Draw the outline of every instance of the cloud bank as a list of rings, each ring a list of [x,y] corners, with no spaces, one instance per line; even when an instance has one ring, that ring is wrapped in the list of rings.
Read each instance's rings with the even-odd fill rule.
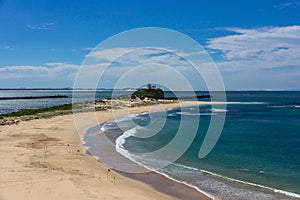
[[[215,61],[222,73],[227,89],[245,89],[282,88],[286,89],[293,88],[299,88],[300,82],[300,26],[296,25],[295,26],[275,27],[265,27],[248,29],[240,28],[226,28],[231,33],[225,36],[208,39],[205,48],[216,57]],[[182,52],[177,49],[162,49],[150,47],[141,48],[137,50],[133,47],[116,48],[97,49],[90,52],[86,57],[93,60],[90,72],[87,76],[87,80],[94,75],[94,70],[103,69],[110,64],[110,69],[105,72],[105,77],[102,81],[104,87],[112,87],[110,84],[117,81],[119,77],[126,73],[136,66],[152,63],[168,66],[189,78],[198,89],[204,87],[198,87],[201,77],[195,75],[195,71],[185,59],[189,59],[193,60],[195,55],[203,53],[198,51],[192,52]],[[0,79],[3,83],[7,80],[35,79],[46,82],[68,83],[68,86],[72,86],[76,74],[81,66],[67,63],[55,62],[33,66],[29,65],[11,66],[7,66],[0,68]],[[169,77],[170,70],[155,70],[151,73],[157,73],[156,77]],[[203,70],[209,73],[210,65],[209,60],[203,60],[201,64]],[[145,73],[150,73],[151,66],[144,70]],[[92,48],[87,48],[84,50],[92,50]]]
[[[228,89],[236,88],[243,89],[299,89],[300,81],[300,26],[296,25],[295,26],[275,27],[265,27],[249,29],[235,28],[229,28],[225,30],[231,31],[230,35],[209,39],[206,46],[209,50],[213,52],[216,57],[221,56],[216,63],[223,75],[223,78]]]
[[[24,65],[8,66],[1,68],[0,69],[0,77],[1,79],[22,78],[47,78],[51,77],[56,78],[60,78],[68,76],[72,76],[76,73],[80,66],[66,63],[45,63],[44,65],[38,66]]]
[[[257,69],[266,69],[282,67],[300,66],[300,61],[299,57],[300,53],[300,26],[288,26],[286,27],[268,27],[253,29],[248,29],[232,28],[227,30],[234,32],[232,35],[210,39],[206,47],[217,52],[221,52],[221,56],[224,58],[224,62],[219,62],[220,67],[224,70],[234,70]]]

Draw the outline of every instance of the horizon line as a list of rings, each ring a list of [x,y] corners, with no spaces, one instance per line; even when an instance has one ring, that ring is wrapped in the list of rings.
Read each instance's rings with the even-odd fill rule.
[[[130,91],[140,89],[138,88],[98,88],[94,89],[90,88],[75,88],[68,87],[64,88],[0,88],[0,91],[4,91],[21,90],[29,90],[27,91],[34,90],[43,90],[41,91],[49,90],[53,91],[57,90],[64,91],[62,90],[69,91],[104,91],[102,90],[111,91],[115,90],[124,91]],[[293,88],[295,89],[229,89],[224,91],[300,91],[300,87],[299,89]],[[183,89],[176,89],[174,90],[164,90],[167,91],[197,91],[210,92],[210,91],[206,89],[185,90]],[[218,92],[218,90],[212,90],[211,92]]]

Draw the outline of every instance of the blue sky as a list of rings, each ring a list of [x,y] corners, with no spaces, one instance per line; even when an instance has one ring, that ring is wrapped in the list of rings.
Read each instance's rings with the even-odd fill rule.
[[[81,64],[91,49],[109,37],[126,30],[142,27],[161,27],[175,30],[184,33],[198,42],[208,51],[220,70],[227,89],[287,89],[300,88],[300,1],[294,0],[288,1],[260,1],[256,0],[248,1],[162,1],[104,1],[90,0],[86,1],[64,0],[60,1],[6,0],[0,0],[0,88],[38,87],[73,87],[74,78]],[[108,84],[104,87],[113,87]]]

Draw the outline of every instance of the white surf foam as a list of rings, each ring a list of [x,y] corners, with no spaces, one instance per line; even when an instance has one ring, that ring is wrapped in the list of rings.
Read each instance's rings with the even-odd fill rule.
[[[215,115],[218,113],[200,113],[186,112],[176,112],[177,115],[194,116],[199,116],[204,115],[202,116],[208,115],[206,116]]]
[[[270,105],[266,107],[275,108],[300,108],[300,106],[298,105]]]
[[[200,170],[201,172],[214,176],[227,180],[244,184],[256,187],[258,187],[273,191],[274,192],[283,194],[289,196],[297,198],[300,198],[300,194],[290,192],[273,188],[259,184],[249,182],[236,179],[228,177],[212,172],[205,170]]]
[[[229,110],[225,109],[213,108],[212,107],[211,112],[219,113],[219,112],[223,113],[221,112],[226,112]]]

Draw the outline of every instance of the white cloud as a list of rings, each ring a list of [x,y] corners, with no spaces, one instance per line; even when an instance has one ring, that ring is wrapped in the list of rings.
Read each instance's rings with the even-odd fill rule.
[[[275,68],[287,66],[300,66],[300,26],[287,26],[285,27],[268,27],[252,29],[247,29],[235,28],[227,29],[233,32],[233,34],[226,36],[210,39],[206,47],[210,49],[219,51],[224,59],[224,61],[217,64],[225,70],[234,70],[262,69]]]
[[[80,66],[78,65],[66,63],[56,62],[54,63],[46,63],[47,66],[54,67],[51,69],[60,69],[58,70],[72,69],[77,70]]]
[[[7,67],[0,68],[0,72],[9,72],[24,71],[44,71],[48,69],[46,67],[38,66],[5,66]]]
[[[187,62],[181,59],[178,55],[174,50],[170,50],[155,48],[143,47],[145,48],[119,48],[99,49],[95,50],[88,55],[86,59],[88,60],[92,60],[92,63],[96,63],[101,62],[108,64],[108,65],[113,62],[105,73],[105,76],[110,77],[115,77],[113,78],[119,77],[125,73],[129,71],[135,67],[153,63],[156,64],[165,65],[177,68],[177,70],[183,70],[187,68]]]
[[[40,24],[31,25],[27,25],[27,28],[34,30],[53,30],[53,28],[55,24],[54,22],[50,22],[46,23]]]
[[[200,75],[190,63],[185,60],[186,59],[192,58],[196,55],[204,53],[200,51],[196,52],[182,52],[178,50],[148,47],[143,48],[119,48],[101,49],[91,52],[86,58],[86,62],[82,66],[66,63],[54,62],[36,66],[27,65],[7,66],[0,69],[1,79],[14,79],[31,78],[35,80],[41,80],[44,82],[64,82],[68,77],[69,83],[74,82],[78,69],[81,74],[77,78],[83,83],[79,86],[75,85],[75,87],[85,87],[90,88],[97,87],[94,85],[98,83],[100,76],[101,78],[100,84],[104,83],[104,85],[99,85],[99,87],[113,87],[116,82],[125,74],[127,73],[129,78],[128,85],[133,84],[133,79],[135,83],[146,80],[151,81],[162,80],[172,82],[174,87],[179,87],[180,83],[175,77],[170,74],[171,70],[176,71],[192,81],[197,88],[201,87],[203,88]],[[210,68],[210,63],[202,61],[202,68]],[[123,55],[121,57],[117,58],[119,55]],[[104,71],[104,74],[100,73]]]
[[[125,47],[122,48],[96,49],[86,56],[86,62],[90,64],[102,63],[111,64],[102,77],[102,83],[115,83],[125,74],[131,73],[134,76],[130,76],[127,87],[132,87],[133,82],[138,82],[141,80],[147,80],[141,75],[146,74],[148,78],[155,80],[158,78],[168,80],[173,80],[174,77],[170,74],[170,70],[163,70],[163,67],[174,70],[191,80],[198,89],[200,84],[203,89],[203,82],[199,81],[201,78],[199,72],[190,64],[198,57],[197,64],[202,63],[201,71],[210,71],[212,66],[210,62],[209,56],[203,54],[204,52],[200,50],[189,52],[183,52],[177,49],[173,49],[154,47]],[[138,68],[140,72],[143,71],[148,73],[142,73],[138,77],[135,72]],[[152,68],[158,65],[160,70],[151,71]],[[174,85],[181,84],[175,80],[173,82]],[[98,72],[95,70],[94,74]]]
[[[188,60],[192,58],[190,57],[197,56],[205,51],[184,52],[174,49],[161,48],[157,47],[158,48],[152,47],[130,47],[126,48],[118,48],[100,49],[96,49],[86,56],[89,59],[94,59],[98,61],[101,61],[109,63],[112,62],[117,62],[124,66],[141,65],[139,64],[152,63],[165,64],[173,66],[182,66],[186,65],[186,61],[184,59]]]
[[[86,47],[84,48],[80,48],[84,51],[91,51],[95,48],[91,47]]]
[[[80,66],[66,63],[46,63],[46,64],[39,66],[24,65],[8,66],[1,68],[0,67],[1,78],[3,79],[7,78],[36,77],[48,77],[50,76],[55,77],[59,77],[71,74],[73,74],[78,70]]]
[[[93,58],[100,60],[104,60],[110,62],[116,59],[119,55],[123,55],[127,52],[131,51],[133,49],[131,48],[110,48],[108,49],[96,49],[96,50],[91,52],[88,56],[88,57]]]
[[[300,6],[300,1],[295,1],[293,2],[289,2],[279,5],[274,6],[274,8],[281,10],[282,9],[291,7],[295,7]]]

